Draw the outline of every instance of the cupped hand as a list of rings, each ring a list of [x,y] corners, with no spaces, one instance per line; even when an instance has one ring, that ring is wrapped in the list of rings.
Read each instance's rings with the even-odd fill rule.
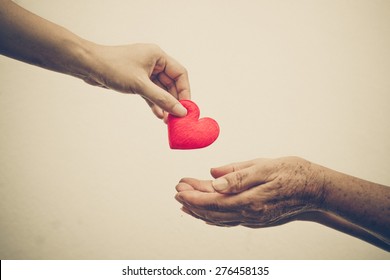
[[[298,157],[288,157],[277,159],[259,159],[226,165],[221,167],[211,169],[211,174],[216,180],[200,180],[192,178],[183,178],[176,187],[177,193],[176,198],[183,206],[183,211],[210,224],[222,226],[231,226],[240,225],[257,228],[282,224],[298,218],[302,214],[318,210],[321,205],[324,195],[322,169],[318,166]]]
[[[112,89],[124,93],[140,94],[146,101],[156,116],[163,119],[169,113],[181,117],[186,115],[186,109],[182,106],[178,100],[191,98],[189,81],[187,72],[185,68],[156,45],[152,44],[131,44],[133,45],[115,46],[107,46],[95,45],[92,49],[92,66],[90,72],[86,77],[83,77],[84,81],[90,84]]]

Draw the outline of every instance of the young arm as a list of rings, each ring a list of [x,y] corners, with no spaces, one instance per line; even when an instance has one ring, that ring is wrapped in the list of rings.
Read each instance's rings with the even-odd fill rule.
[[[156,115],[162,119],[164,111],[183,117],[186,113],[186,109],[179,103],[177,99],[190,99],[190,88],[186,69],[163,51],[158,46],[151,44],[139,44],[120,46],[102,46],[81,38],[68,30],[58,25],[40,17],[26,10],[9,0],[0,0],[0,54],[28,63],[51,70],[80,78],[90,84],[112,89],[124,93],[136,93],[144,97]]]

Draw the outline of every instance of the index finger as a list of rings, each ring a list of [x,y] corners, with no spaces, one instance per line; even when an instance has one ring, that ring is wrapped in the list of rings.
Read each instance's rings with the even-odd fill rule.
[[[167,56],[166,63],[164,71],[166,75],[175,81],[176,85],[177,95],[179,100],[186,99],[191,99],[190,85],[187,70],[179,63],[176,60],[169,56]]]

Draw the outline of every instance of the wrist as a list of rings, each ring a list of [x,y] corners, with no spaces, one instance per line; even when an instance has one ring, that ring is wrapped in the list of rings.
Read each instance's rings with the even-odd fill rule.
[[[302,203],[306,204],[308,207],[308,211],[324,211],[324,203],[326,195],[326,191],[327,171],[324,167],[305,160],[306,172],[305,179],[303,183],[303,191],[301,194]]]
[[[95,67],[94,64],[94,51],[95,45],[91,42],[81,38],[77,38],[72,40],[66,40],[65,38],[63,45],[66,50],[65,52],[70,55],[63,57],[67,60],[63,62],[64,73],[70,75],[80,78],[84,80],[92,75],[92,73]]]

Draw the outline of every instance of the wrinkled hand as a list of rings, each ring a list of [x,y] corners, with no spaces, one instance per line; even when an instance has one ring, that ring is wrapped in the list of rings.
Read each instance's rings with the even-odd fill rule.
[[[112,89],[124,93],[129,93],[140,94],[147,102],[156,116],[160,118],[166,117],[166,112],[171,113],[177,116],[186,116],[186,109],[177,101],[181,99],[190,99],[190,88],[189,81],[186,69],[157,46],[152,44],[132,44],[134,45],[116,46],[106,46],[96,45],[92,48],[93,68],[92,72],[82,79],[90,84]]]
[[[323,198],[323,175],[320,167],[300,158],[293,157],[276,159],[260,159],[228,165],[211,169],[211,174],[216,180],[199,180],[191,178],[183,178],[176,187],[177,193],[176,198],[183,206],[182,210],[187,213],[203,220],[210,224],[222,226],[230,226],[241,225],[256,228],[276,225],[285,223],[295,219],[301,214],[315,210],[321,205]]]

